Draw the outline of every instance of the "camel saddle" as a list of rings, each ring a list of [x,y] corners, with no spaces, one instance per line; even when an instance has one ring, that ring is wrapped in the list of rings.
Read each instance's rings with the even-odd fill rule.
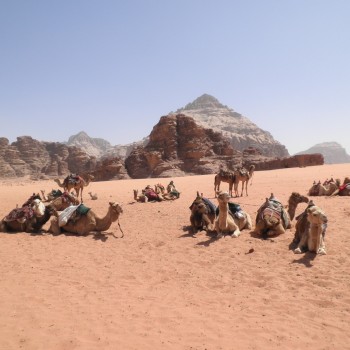
[[[263,218],[264,215],[269,215],[279,219],[281,218],[284,224],[284,227],[288,227],[290,223],[290,220],[282,204],[275,198],[271,198],[266,202],[259,208],[257,217],[256,218],[256,223],[259,219],[259,217]]]
[[[28,205],[23,207],[13,209],[3,220],[7,222],[16,221],[16,220],[22,223],[23,223],[27,220],[31,219],[34,215],[34,212],[32,208]]]
[[[76,184],[84,181],[82,177],[76,174],[71,174],[65,178],[64,183],[66,187],[69,184],[76,185]]]
[[[54,198],[58,198],[59,197],[63,195],[61,194],[63,194],[61,190],[57,189],[59,190],[52,190],[49,195],[50,195]]]
[[[217,208],[208,198],[202,197],[203,202],[204,202],[208,209],[208,213],[213,214],[215,214],[217,209]]]

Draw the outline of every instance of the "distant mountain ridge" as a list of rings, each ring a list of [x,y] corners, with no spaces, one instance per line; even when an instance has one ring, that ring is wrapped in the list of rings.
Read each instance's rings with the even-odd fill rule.
[[[310,154],[319,153],[323,155],[324,157],[325,164],[350,163],[350,155],[347,154],[345,149],[337,142],[326,142],[317,144],[306,150],[301,152],[296,153],[296,155]]]
[[[204,94],[184,107],[177,110],[176,113],[181,113],[191,117],[199,124],[204,127],[212,129],[217,132],[221,132],[224,136],[228,138],[234,149],[240,151],[252,147],[258,149],[263,155],[271,157],[288,157],[289,153],[285,146],[273,138],[270,133],[260,128],[247,118],[228,107],[222,104],[214,97],[208,94]]]

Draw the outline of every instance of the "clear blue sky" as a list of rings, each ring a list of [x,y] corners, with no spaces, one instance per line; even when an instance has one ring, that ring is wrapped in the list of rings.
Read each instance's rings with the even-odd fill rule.
[[[114,145],[136,141],[148,135],[161,116],[184,106],[204,93],[214,96],[222,103],[241,113],[263,129],[268,131],[293,154],[322,142],[337,141],[350,153],[349,114],[350,110],[350,0],[155,0],[0,0],[0,136],[8,138],[12,143],[18,136],[29,135],[38,140],[63,142],[80,131],[86,131],[92,137],[104,138]]]

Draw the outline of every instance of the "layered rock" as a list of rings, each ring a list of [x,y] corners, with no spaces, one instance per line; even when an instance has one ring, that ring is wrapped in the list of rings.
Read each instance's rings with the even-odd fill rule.
[[[350,162],[350,155],[347,154],[346,151],[339,143],[335,142],[326,142],[324,143],[316,144],[316,145],[303,152],[298,152],[297,155],[310,154],[315,153],[319,153],[323,155],[325,164],[329,164],[348,163]]]
[[[199,124],[205,128],[209,128],[221,133],[230,140],[231,145],[235,150],[242,151],[250,147],[256,148],[264,155],[270,157],[287,157],[289,154],[285,146],[275,140],[269,132],[261,129],[247,118],[228,107],[223,105],[215,98],[207,94],[204,94],[191,103],[187,104],[184,108],[177,109],[177,113],[182,113],[192,117]]]
[[[145,147],[140,146],[133,150],[130,155],[126,158],[125,163],[127,171],[132,178],[179,176],[187,174],[206,174],[216,172],[221,165],[226,163],[236,156],[240,159],[241,153],[235,151],[227,139],[224,138],[221,133],[198,126],[192,118],[182,114],[162,116],[160,121],[153,129],[149,137],[149,142]]]

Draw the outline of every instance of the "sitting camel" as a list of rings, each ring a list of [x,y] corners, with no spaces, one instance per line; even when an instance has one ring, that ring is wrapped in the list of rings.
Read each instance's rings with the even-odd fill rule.
[[[243,196],[244,187],[246,191],[246,196],[248,196],[248,190],[247,192],[248,184],[249,180],[251,179],[254,173],[255,167],[254,165],[251,165],[248,170],[243,167],[234,171],[235,178],[234,185],[235,196],[239,198],[238,190],[239,182],[242,182],[242,187],[241,196]]]
[[[229,202],[230,196],[228,192],[217,192],[218,208],[219,213],[215,221],[215,230],[217,233],[217,237],[219,238],[223,236],[223,234],[227,233],[232,235],[232,237],[237,237],[241,234],[241,230],[246,229],[252,229],[252,221],[250,215],[239,208],[238,209],[236,204],[235,206],[238,210],[234,213],[230,210]]]
[[[179,198],[180,196],[180,192],[177,190],[173,181],[169,181],[171,182],[167,185],[167,193],[174,197]]]
[[[189,208],[191,210],[190,221],[192,229],[193,234],[197,233],[199,229],[200,230],[205,230],[214,231],[214,225],[213,225],[215,218],[216,207],[209,199],[205,198],[197,192],[197,196]]]
[[[57,197],[50,202],[51,205],[58,211],[62,211],[66,209],[68,207],[72,205],[77,205],[79,204],[79,200],[73,195],[67,192],[63,192],[59,197]]]
[[[232,189],[235,182],[235,175],[233,172],[229,171],[225,171],[222,169],[220,169],[219,173],[215,175],[214,182],[214,189],[215,197],[217,196],[217,192],[220,191],[220,186],[221,182],[225,182],[229,184],[229,194],[232,198]]]
[[[308,193],[309,196],[329,196],[333,194],[339,187],[340,182],[339,184],[337,181],[329,181],[325,184],[321,184],[320,180],[317,184],[314,180],[313,184]]]
[[[337,189],[330,195],[332,196],[338,195],[341,196],[349,196],[350,194],[350,179],[349,177],[345,177],[345,178],[342,185],[339,185]],[[340,184],[340,180],[337,179],[337,184]]]
[[[148,200],[147,196],[143,193],[140,195],[138,195],[138,190],[135,189],[133,190],[134,196],[135,201],[143,203],[148,202]]]
[[[57,213],[53,206],[49,205],[45,207],[45,206],[41,200],[36,198],[28,204],[18,208],[13,209],[9,214],[0,221],[0,232],[39,232],[52,215],[57,215]]]
[[[303,235],[308,231],[309,227],[309,223],[307,219],[307,209],[311,208],[311,207],[315,206],[313,200],[310,200],[305,210],[299,215],[296,218],[297,221],[295,227],[295,232],[293,240],[293,245],[298,245]]]
[[[71,174],[65,178],[62,184],[59,179],[54,179],[54,180],[59,186],[64,188],[65,191],[70,192],[73,188],[76,192],[76,194],[79,199],[79,193],[81,202],[83,202],[82,195],[84,187],[88,186],[90,182],[94,179],[94,176],[93,176],[89,174],[87,176],[87,180],[84,180],[84,178],[78,175],[74,174]]]
[[[165,187],[161,184],[159,183],[155,185],[155,192],[159,195],[165,200],[174,200],[179,198],[179,192],[170,192],[170,193],[165,191]]]
[[[279,235],[285,233],[285,229],[291,228],[290,216],[281,203],[271,194],[270,198],[266,198],[265,203],[259,208],[257,213],[256,220],[255,228],[253,232],[260,235],[264,238],[271,236]]]
[[[314,253],[322,255],[326,254],[325,238],[325,234],[327,226],[327,218],[324,212],[317,206],[313,205],[306,209],[306,212],[308,225],[306,225],[305,229],[301,236],[298,246],[294,251],[294,253],[299,254],[305,251],[316,252]]]
[[[121,206],[115,202],[109,202],[109,207],[107,212],[105,216],[101,218],[92,210],[88,208],[84,207],[84,213],[74,213],[74,218],[69,219],[66,223],[60,226],[60,219],[66,215],[65,211],[62,212],[58,218],[53,218],[50,223],[49,231],[55,234],[59,234],[63,231],[64,232],[69,232],[84,235],[88,234],[90,232],[100,232],[105,231],[109,229],[112,223],[118,220],[120,215],[123,211]],[[71,209],[67,208],[66,210]]]
[[[97,194],[95,193],[96,194],[92,194],[92,192],[88,192],[88,193],[90,196],[92,200],[97,200],[98,198]]]
[[[302,195],[297,192],[292,192],[288,200],[288,209],[287,211],[291,220],[293,220],[295,215],[296,209],[299,203],[308,203],[309,201],[308,197],[306,197]]]

